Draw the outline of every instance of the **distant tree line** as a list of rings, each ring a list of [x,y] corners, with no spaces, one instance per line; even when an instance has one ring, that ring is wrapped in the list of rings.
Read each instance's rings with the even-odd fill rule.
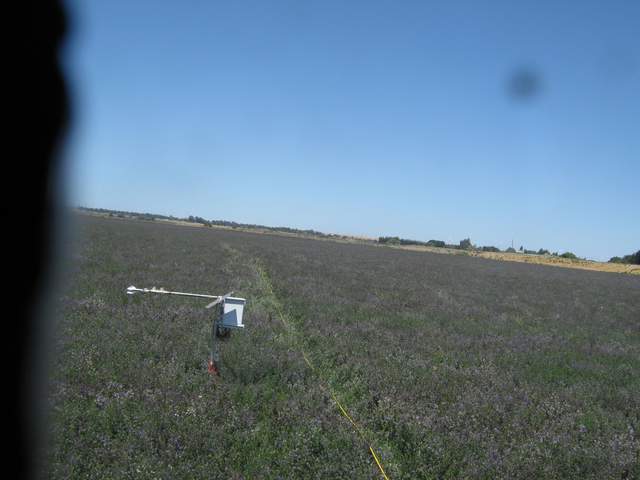
[[[503,252],[500,248],[493,246],[483,246],[479,247],[473,244],[469,237],[462,240],[457,244],[448,244],[444,241],[438,240],[430,240],[426,242],[422,241],[402,238],[395,236],[384,236],[378,238],[377,243],[385,245],[415,245],[462,250],[472,251],[493,252]],[[549,250],[541,248],[537,251],[533,250],[529,250],[521,246],[520,253],[539,255],[546,255],[561,256],[565,258],[577,258],[573,253],[569,252],[560,255],[556,252],[551,254]],[[503,251],[509,253],[518,253],[512,246]]]
[[[621,257],[616,256],[612,257],[609,261],[611,263],[618,263],[629,264],[640,265],[640,250],[635,252],[635,253]]]
[[[401,238],[396,236],[394,237],[387,236],[387,237],[378,237],[378,243],[382,244],[391,245],[419,245],[424,246],[428,245],[428,242],[421,241]]]
[[[185,218],[158,214],[113,210],[101,208],[78,207],[79,210],[104,214],[112,217],[125,218],[133,218],[141,220],[152,221],[159,219],[163,220],[182,221],[201,224],[206,227],[221,226],[230,228],[259,229],[267,231],[335,239],[351,239],[348,235],[329,234],[310,229],[297,229],[289,227],[273,227],[256,224],[248,224],[222,220],[208,220],[199,216],[189,216]],[[462,239],[458,244],[449,244],[441,240],[422,241],[402,238],[395,236],[382,236],[372,242],[384,245],[412,245],[472,251],[495,252],[501,252],[500,248],[493,246],[485,246],[479,247],[473,244],[469,238]],[[557,251],[551,254],[547,249],[529,250],[520,245],[519,251],[526,254],[545,255],[551,255],[573,260],[578,260],[577,256],[570,251],[559,255]],[[640,264],[640,251],[623,257],[613,257],[608,262],[617,263]],[[504,251],[510,253],[518,253],[512,246]]]
[[[393,237],[378,237],[378,243],[382,245],[420,245],[426,247],[448,248],[459,249],[466,249],[470,248],[471,242],[469,239],[461,240],[459,245],[450,245],[442,240],[429,240],[427,243],[420,240],[412,240],[407,238]]]
[[[198,216],[189,216],[187,220],[192,223],[197,223],[202,224],[206,226],[212,226],[212,222]]]
[[[103,214],[113,217],[122,218],[131,218],[141,220],[153,221],[159,219],[164,220],[181,221],[200,224],[207,227],[222,226],[231,228],[260,229],[269,231],[311,236],[336,239],[349,239],[349,236],[336,234],[328,234],[310,229],[305,230],[286,227],[272,227],[263,225],[239,223],[234,221],[218,220],[208,220],[199,216],[178,217],[159,214],[144,213],[97,208],[84,207],[80,206],[78,210]]]

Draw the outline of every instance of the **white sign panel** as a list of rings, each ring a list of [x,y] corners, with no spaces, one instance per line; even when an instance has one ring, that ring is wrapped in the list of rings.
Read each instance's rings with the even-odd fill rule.
[[[246,301],[244,298],[230,297],[226,297],[224,301],[224,309],[222,319],[222,326],[226,328],[245,328],[242,322],[243,316],[243,311]]]

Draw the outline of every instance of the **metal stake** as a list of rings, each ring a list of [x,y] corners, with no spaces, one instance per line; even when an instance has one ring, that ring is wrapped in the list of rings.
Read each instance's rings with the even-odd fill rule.
[[[216,309],[212,323],[211,333],[211,337],[210,352],[208,364],[208,373],[219,376],[218,364],[219,362],[219,346],[217,341],[216,343],[216,338],[218,331],[218,321],[221,320],[223,308],[221,301],[220,304]]]

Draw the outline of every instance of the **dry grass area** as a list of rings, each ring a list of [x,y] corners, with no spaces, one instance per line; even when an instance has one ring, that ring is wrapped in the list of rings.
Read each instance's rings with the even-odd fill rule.
[[[492,252],[470,251],[414,245],[409,245],[405,246],[389,246],[389,248],[395,248],[405,250],[454,255],[464,255],[502,261],[536,264],[595,271],[640,275],[640,266],[636,265],[602,262],[578,259],[574,260],[550,255],[543,255],[501,252]]]
[[[498,252],[474,252],[472,255],[490,259],[528,263],[540,264],[564,267],[618,273],[640,274],[640,266],[634,265],[592,261],[586,260],[574,260],[548,255],[538,255]]]
[[[615,273],[622,273],[640,275],[640,266],[636,265],[602,262],[578,259],[573,260],[556,256],[517,253],[469,251],[444,248],[429,247],[425,246],[410,245],[408,246],[396,246],[390,247],[406,250],[445,254],[456,255],[466,255],[494,260],[535,264],[596,271]]]

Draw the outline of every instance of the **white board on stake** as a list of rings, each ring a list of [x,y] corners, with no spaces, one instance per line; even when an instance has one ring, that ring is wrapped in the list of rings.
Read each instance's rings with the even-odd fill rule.
[[[242,322],[243,316],[243,312],[246,301],[244,298],[230,297],[226,297],[224,301],[224,307],[222,319],[222,326],[226,328],[245,328]]]

